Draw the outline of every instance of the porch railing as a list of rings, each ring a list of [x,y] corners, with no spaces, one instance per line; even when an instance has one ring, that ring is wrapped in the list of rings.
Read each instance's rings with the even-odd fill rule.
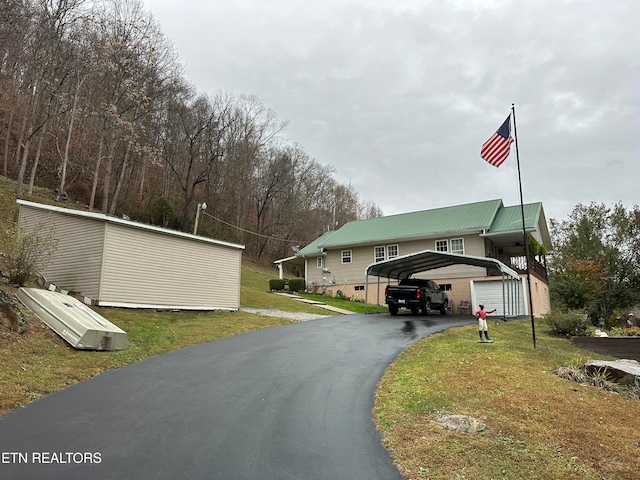
[[[520,256],[500,255],[496,257],[496,258],[520,274],[525,274],[527,270],[527,263],[525,255]],[[530,273],[543,281],[548,282],[548,278],[546,264],[544,263],[544,257],[542,257],[542,262],[537,258],[535,256],[529,255]],[[488,270],[488,276],[495,276],[502,275],[497,270]]]

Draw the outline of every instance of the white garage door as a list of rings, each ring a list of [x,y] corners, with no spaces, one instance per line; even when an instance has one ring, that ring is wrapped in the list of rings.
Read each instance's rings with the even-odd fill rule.
[[[524,296],[524,283],[522,280],[518,281],[505,281],[503,286],[502,280],[492,280],[488,281],[473,281],[471,287],[473,303],[474,301],[473,311],[477,310],[479,304],[483,304],[486,310],[490,310],[497,309],[493,315],[502,315],[511,316],[526,315]],[[503,300],[503,291],[506,298],[506,306]]]

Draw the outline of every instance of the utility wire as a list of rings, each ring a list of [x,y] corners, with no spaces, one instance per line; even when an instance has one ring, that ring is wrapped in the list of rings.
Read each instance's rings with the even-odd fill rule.
[[[201,213],[213,219],[226,225],[239,230],[246,233],[258,236],[263,238],[291,243],[296,243],[300,244],[307,242],[303,240],[296,240],[286,239],[275,237],[265,235],[250,231],[240,227],[227,222],[212,215],[201,209]]]

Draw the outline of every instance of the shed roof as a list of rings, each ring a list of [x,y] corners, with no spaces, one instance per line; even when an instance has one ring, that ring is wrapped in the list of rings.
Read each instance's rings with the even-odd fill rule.
[[[209,243],[236,249],[245,249],[244,245],[235,244],[210,238],[168,229],[120,218],[99,213],[82,211],[27,201],[18,199],[17,204],[40,209],[53,211],[68,215],[100,220],[133,228],[152,231],[163,234],[180,237],[192,240]]]

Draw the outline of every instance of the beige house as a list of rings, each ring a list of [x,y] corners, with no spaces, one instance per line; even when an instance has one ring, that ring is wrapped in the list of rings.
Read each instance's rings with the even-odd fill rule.
[[[367,268],[376,263],[427,250],[477,257],[489,257],[498,260],[519,274],[520,278],[516,300],[522,315],[530,315],[521,209],[519,205],[505,207],[501,199],[389,216],[350,222],[338,230],[328,232],[297,252],[296,257],[279,261],[301,265],[309,291],[322,291],[335,296],[340,290],[345,297],[364,300],[366,294],[368,302],[384,304],[384,290],[371,287],[379,284],[379,278],[364,275]],[[458,314],[461,301],[469,301],[473,310],[481,302],[489,309],[497,308],[497,315],[504,311],[504,284],[499,270],[466,264],[458,264],[414,274],[414,277],[432,279],[445,289],[453,302],[454,312]],[[549,290],[544,252],[550,251],[552,247],[542,203],[524,204],[525,227],[529,242],[537,248],[537,255],[530,255],[531,297],[535,316],[547,313],[550,308]],[[395,279],[384,279],[384,284],[393,283]]]
[[[39,270],[47,282],[60,289],[72,292],[84,297],[86,303],[102,306],[142,308],[205,310],[238,310],[240,305],[240,277],[243,246],[229,243],[100,214],[69,209],[20,200],[19,224],[31,230],[40,224],[51,231],[58,243],[54,254],[47,265]]]

